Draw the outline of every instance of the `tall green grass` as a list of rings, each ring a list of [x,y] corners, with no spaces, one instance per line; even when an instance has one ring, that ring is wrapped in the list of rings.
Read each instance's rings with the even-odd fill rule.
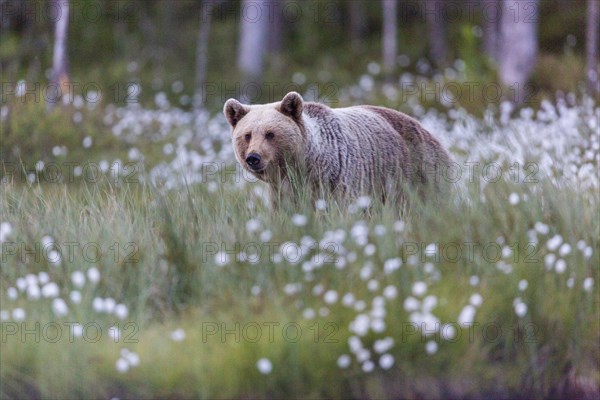
[[[178,190],[162,191],[138,182],[116,186],[110,181],[72,185],[3,185],[1,194],[0,221],[10,223],[12,230],[4,240],[0,290],[1,308],[10,317],[2,322],[2,355],[0,359],[0,394],[2,398],[155,398],[160,397],[183,398],[366,398],[473,398],[594,397],[600,387],[598,297],[600,251],[597,195],[542,180],[534,185],[500,181],[482,188],[473,183],[455,191],[444,205],[414,207],[402,216],[394,205],[373,203],[366,208],[338,207],[329,200],[327,210],[320,210],[308,199],[283,206],[275,213],[254,189],[259,183],[238,187],[224,183],[213,193],[203,185],[191,184]],[[50,298],[33,299],[19,290],[17,300],[10,300],[8,290],[22,277],[43,271],[57,284],[68,306],[68,314],[58,316]],[[65,322],[95,323],[103,329],[98,341],[69,336]],[[421,317],[433,314],[440,324],[453,324],[455,336],[433,329],[428,336],[413,323]],[[96,296],[128,306],[125,320],[91,306]],[[56,263],[48,261],[38,244],[47,235],[61,246],[62,260]],[[395,345],[383,352],[393,357],[393,365],[386,369],[374,348],[376,340],[391,336]],[[76,289],[71,274],[96,267],[101,279]],[[352,331],[360,323],[351,324],[360,313],[385,324],[383,328],[372,325],[363,337]],[[116,364],[124,348],[139,355],[139,364],[119,373]],[[476,326],[462,328],[455,323],[470,300],[474,305]],[[371,354],[360,362],[348,346],[354,335]],[[101,248],[101,257],[85,256],[80,249],[91,243]],[[272,371],[263,375],[256,366],[262,357],[271,361]],[[53,333],[51,323],[62,325],[62,336],[52,344]],[[571,251],[548,245],[560,235]],[[25,311],[24,327],[11,314],[18,307]],[[349,355],[352,363],[345,369],[337,364],[341,355]],[[353,306],[345,306],[341,298],[350,292],[356,300]],[[79,305],[69,300],[73,289],[82,292]],[[280,250],[297,250],[304,243],[299,260]],[[549,259],[549,253],[566,262],[564,270]],[[70,259],[64,243],[79,243]],[[107,333],[116,323],[121,333],[117,340]],[[422,310],[412,310],[406,299],[417,299]],[[40,322],[39,335],[23,333],[24,328],[35,331],[34,322]],[[385,261],[396,258],[403,260],[396,270]],[[435,307],[423,312],[425,302],[435,302]],[[519,196],[519,202],[508,203],[511,193]],[[16,243],[15,255],[5,246]],[[183,340],[175,334],[179,328],[185,333]],[[323,246],[310,245],[311,238]],[[472,295],[481,295],[481,305]],[[357,301],[365,301],[362,312]]]

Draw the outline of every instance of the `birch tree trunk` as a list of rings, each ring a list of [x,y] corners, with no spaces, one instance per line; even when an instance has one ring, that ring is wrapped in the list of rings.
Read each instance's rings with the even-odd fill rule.
[[[515,94],[513,100],[517,103],[522,103],[526,94],[526,84],[536,62],[538,42],[537,37],[537,28],[539,16],[539,0],[535,0],[524,2],[516,2],[512,0],[502,0],[501,37],[499,52],[499,76],[501,83],[512,88]]]
[[[426,21],[428,30],[430,55],[434,65],[439,68],[444,67],[447,51],[446,37],[445,30],[445,23],[442,12],[443,1],[438,0],[426,0],[424,5]]]
[[[383,60],[383,69],[386,74],[390,74],[395,70],[397,50],[397,0],[383,0],[383,21],[382,38]]]
[[[360,52],[362,49],[363,38],[366,26],[366,20],[365,9],[363,0],[352,0],[348,2],[349,12],[349,30],[350,46],[354,52]]]
[[[51,82],[57,86],[62,92],[62,88],[65,87],[69,80],[68,75],[68,65],[67,42],[68,31],[69,9],[69,0],[52,0],[52,4],[54,11],[56,11],[54,43],[53,52],[53,61],[51,78]],[[50,110],[55,106],[54,102],[50,101],[47,106]],[[52,100],[58,100],[59,95]]]
[[[497,63],[498,61],[499,23],[501,14],[501,3],[497,0],[482,0],[482,14],[483,36],[483,51],[493,62]]]
[[[204,108],[205,102],[205,93],[204,93],[206,86],[208,62],[208,47],[210,30],[210,26],[212,18],[212,11],[216,3],[214,0],[210,0],[202,2],[199,25],[198,38],[196,50],[196,62],[195,81],[196,85],[194,97],[194,108],[197,114]]]
[[[243,0],[241,4],[242,8],[240,26],[240,36],[238,52],[238,67],[241,73],[244,83],[252,82],[257,83],[262,80],[265,49],[267,48],[267,32],[269,24],[269,8],[270,0]]]
[[[588,81],[588,85],[591,92],[596,94],[600,94],[600,72],[598,56],[600,20],[600,0],[588,0],[587,5],[586,51],[586,76]]]

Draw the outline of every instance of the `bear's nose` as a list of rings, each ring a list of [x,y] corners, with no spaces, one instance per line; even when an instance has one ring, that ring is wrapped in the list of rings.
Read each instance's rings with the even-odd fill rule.
[[[261,158],[259,154],[255,153],[251,153],[246,157],[246,161],[249,166],[253,169],[258,169],[260,164]]]

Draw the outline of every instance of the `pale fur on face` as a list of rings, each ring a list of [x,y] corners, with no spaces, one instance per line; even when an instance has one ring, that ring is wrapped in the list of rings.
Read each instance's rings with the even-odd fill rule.
[[[232,140],[238,162],[247,170],[259,179],[267,182],[282,178],[288,164],[302,162],[304,157],[305,139],[305,134],[302,128],[301,115],[298,123],[291,115],[287,115],[282,112],[282,102],[251,106],[243,105],[235,100],[231,99],[225,103],[224,112],[232,128]],[[246,158],[251,153],[258,154],[261,158],[259,171],[254,170],[247,165]]]

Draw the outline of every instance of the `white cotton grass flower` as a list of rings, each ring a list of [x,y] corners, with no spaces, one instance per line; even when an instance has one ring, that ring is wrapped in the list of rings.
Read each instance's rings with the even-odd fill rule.
[[[427,289],[427,284],[422,281],[418,281],[412,284],[412,292],[414,296],[420,297],[422,296],[426,293]]]
[[[370,328],[373,332],[378,333],[382,333],[386,330],[386,326],[385,322],[383,318],[373,318],[370,322]]]
[[[390,274],[400,268],[402,264],[402,262],[401,258],[391,258],[393,259],[389,259],[384,262],[384,273],[386,274]]]
[[[432,355],[436,353],[438,349],[438,343],[434,341],[430,340],[432,341],[428,341],[425,346],[426,353]]]
[[[0,224],[0,243],[4,242],[11,234],[13,229],[12,228],[11,224],[8,222],[3,222],[1,223]]]
[[[127,306],[123,304],[117,304],[114,308],[114,315],[121,320],[127,319],[128,315],[128,311],[129,313]]]
[[[562,243],[563,243],[563,239],[561,235],[557,234],[547,241],[546,244],[548,250],[553,251],[557,250]]]
[[[368,196],[362,196],[358,198],[355,203],[358,208],[366,209],[367,208],[371,205],[371,198]]]
[[[457,321],[460,326],[463,327],[467,327],[471,325],[473,323],[476,311],[476,309],[473,305],[469,304],[462,308]]]
[[[25,277],[25,281],[28,286],[31,286],[38,285],[38,280],[37,275],[31,274],[27,274]]]
[[[28,299],[32,300],[36,300],[40,298],[41,294],[41,290],[37,284],[32,284],[34,285],[29,285],[27,289],[27,295]]]
[[[51,247],[55,242],[55,241],[51,236],[47,235],[46,235],[41,238],[40,242],[43,248]]]
[[[405,221],[399,220],[394,223],[393,228],[395,232],[403,232],[406,226],[404,222]]]
[[[94,284],[98,283],[100,280],[100,272],[96,267],[92,267],[87,270],[87,276],[90,282]]]
[[[379,361],[379,365],[383,370],[387,370],[391,368],[394,364],[395,361],[393,356],[389,354],[384,354],[380,357]]]
[[[43,285],[49,282],[50,280],[49,274],[43,271],[41,272],[39,272],[37,276],[38,278],[38,282],[42,285]]]
[[[431,243],[426,246],[424,251],[425,255],[429,257],[433,257],[438,254],[439,247],[437,243]]]
[[[315,201],[315,207],[316,209],[321,211],[326,210],[327,206],[327,202],[323,199],[319,199]]]
[[[86,280],[85,275],[82,271],[76,270],[78,271],[74,271],[71,275],[71,280],[74,286],[78,288],[82,288],[85,284]]]
[[[346,369],[350,366],[351,362],[351,358],[349,355],[345,354],[344,354],[339,357],[338,356],[337,363],[338,367],[342,369]]]
[[[557,258],[555,254],[553,253],[549,253],[544,256],[544,263],[547,270],[549,270],[553,268]]]
[[[369,257],[374,255],[376,251],[376,247],[374,244],[370,243],[364,247],[364,252],[365,256]]]
[[[52,303],[52,307],[54,314],[58,317],[64,316],[68,314],[69,310],[67,305],[65,301],[63,299],[59,298],[55,298]]]
[[[307,308],[303,310],[302,314],[304,319],[309,320],[311,320],[315,318],[316,316],[316,312],[311,308]]]
[[[140,362],[140,358],[138,354],[134,352],[127,350],[129,349],[123,348],[120,353],[122,358],[124,358],[128,362],[130,367],[135,367],[139,366]]]
[[[112,313],[114,310],[116,306],[116,301],[112,298],[105,298],[104,300],[103,311],[106,313]]]
[[[408,296],[404,301],[403,306],[405,311],[410,312],[418,310],[420,307],[420,301],[415,298],[411,296]]]
[[[302,284],[298,283],[289,283],[284,286],[283,290],[286,295],[291,296],[292,296],[300,292],[302,288]]]
[[[50,250],[47,254],[47,261],[51,264],[56,267],[60,266],[62,262],[62,256],[58,251],[54,250]]]
[[[26,317],[26,313],[24,309],[20,308],[14,308],[12,312],[12,316],[13,320],[17,322],[24,321]]]
[[[368,315],[364,314],[358,314],[353,321],[349,324],[349,330],[354,333],[360,337],[364,337],[368,333],[370,324],[370,319]]]
[[[508,199],[510,205],[517,205],[520,201],[520,197],[516,192],[515,194],[514,192],[510,194]]]
[[[186,337],[186,333],[185,332],[182,328],[179,328],[172,332],[171,332],[170,336],[171,340],[176,341],[174,342],[179,342],[183,341]]]
[[[266,358],[262,358],[257,361],[256,366],[259,372],[264,375],[267,375],[271,373],[273,368],[272,364],[270,360]]]
[[[346,293],[342,298],[342,304],[347,307],[351,307],[354,303],[356,299],[353,293]]]
[[[455,338],[456,336],[457,331],[453,324],[443,324],[440,329],[440,336],[445,340],[451,340]]]
[[[423,313],[428,313],[432,311],[437,305],[438,301],[436,296],[432,295],[431,295],[424,297],[422,304],[421,303]]]
[[[364,348],[360,348],[355,352],[356,358],[359,363],[363,363],[369,360],[370,360],[371,354],[369,350]]]
[[[74,290],[70,292],[70,296],[69,296],[71,300],[74,304],[78,304],[81,303],[82,296],[80,291]]]
[[[231,255],[223,251],[221,251],[215,255],[215,264],[220,267],[221,267],[225,266],[229,264],[231,260]]]
[[[120,340],[121,336],[121,331],[115,326],[111,326],[108,330],[108,335],[114,342],[118,342]]]
[[[338,299],[338,293],[334,290],[329,290],[323,295],[325,303],[330,304],[334,304]]]
[[[102,298],[96,297],[95,297],[92,302],[92,307],[95,312],[100,313],[104,312],[104,301]]]
[[[55,283],[53,282],[49,282],[44,285],[41,290],[42,296],[46,298],[52,298],[56,297],[60,294],[60,290],[59,286]]]
[[[250,233],[255,232],[259,230],[261,225],[259,220],[255,219],[251,219],[247,221],[246,226],[246,230]]]
[[[361,280],[365,281],[369,279],[372,275],[373,271],[373,265],[370,261],[366,264],[360,269],[359,274]]]
[[[549,232],[549,226],[541,222],[536,222],[534,225],[534,229],[539,233],[543,235],[547,235]]]
[[[379,339],[374,342],[373,347],[374,351],[379,354],[385,353],[386,352],[393,348],[394,344],[394,340],[393,338],[388,336],[382,339]]]
[[[363,372],[368,373],[372,372],[374,369],[375,365],[372,361],[368,360],[362,364],[362,368]]]
[[[20,277],[16,280],[16,286],[21,292],[25,291],[28,285],[26,278]]]
[[[115,366],[116,370],[120,373],[124,373],[128,372],[129,368],[129,363],[126,359],[122,358],[120,358],[116,361]]]
[[[517,316],[522,318],[523,317],[527,314],[527,306],[520,298],[516,298],[513,303],[513,305],[515,312]]]
[[[370,292],[374,292],[378,290],[379,286],[379,282],[375,279],[371,279],[367,284],[367,288]]]
[[[362,350],[363,346],[360,338],[356,336],[350,336],[348,339],[348,345],[352,353],[357,353],[361,348]]]
[[[291,219],[293,224],[300,227],[304,226],[307,224],[308,218],[304,215],[298,214],[294,214]]]
[[[570,254],[572,249],[570,244],[566,243],[564,243],[559,249],[559,254],[562,258],[563,257],[567,255]]]
[[[354,303],[354,310],[358,312],[362,312],[366,307],[366,302],[362,300],[359,300]]]
[[[380,224],[375,226],[374,231],[375,235],[379,236],[383,236],[386,234],[387,230],[385,226]]]
[[[389,285],[385,287],[383,291],[383,296],[387,299],[391,300],[396,298],[398,294],[398,289],[393,285]]]
[[[272,238],[272,232],[269,230],[263,230],[265,231],[261,232],[259,238],[261,242],[269,242]]]
[[[584,279],[583,284],[583,289],[587,292],[591,292],[593,288],[594,284],[594,280],[592,277],[588,277]]]
[[[518,286],[519,291],[525,291],[527,289],[528,285],[528,281],[524,279],[523,279],[519,281]]]
[[[556,262],[554,267],[556,272],[559,274],[561,274],[565,272],[567,267],[566,261],[563,259],[558,259]]]
[[[477,307],[481,306],[483,300],[482,296],[478,293],[474,293],[476,294],[471,295],[469,299],[469,303],[474,306]]]
[[[479,284],[480,280],[479,276],[473,275],[469,278],[469,284],[472,286],[477,286]]]
[[[13,287],[9,287],[7,290],[7,295],[8,299],[12,300],[16,300],[18,297],[18,291],[17,289]]]

